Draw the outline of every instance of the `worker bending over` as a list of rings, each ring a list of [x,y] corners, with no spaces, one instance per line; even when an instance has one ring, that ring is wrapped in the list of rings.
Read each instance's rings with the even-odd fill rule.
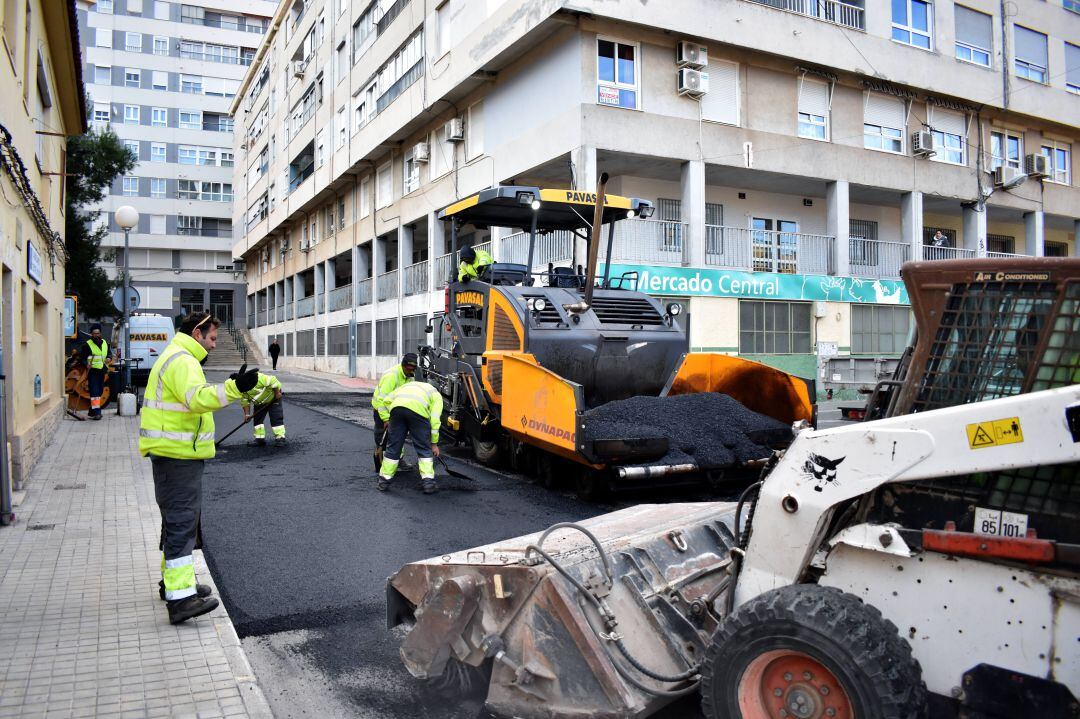
[[[418,362],[417,353],[405,353],[400,363],[387,370],[381,375],[371,401],[371,405],[373,409],[374,435],[376,446],[382,441],[386,423],[391,415],[388,400],[389,396],[396,390],[407,383],[412,382]]]
[[[253,432],[255,444],[263,447],[266,443],[265,419],[268,414],[276,446],[283,446],[286,442],[286,431],[284,423],[283,407],[281,402],[282,384],[275,376],[259,373],[255,388],[243,396],[241,400],[245,420],[255,417]],[[260,417],[255,415],[261,412]]]
[[[428,383],[414,381],[406,384],[394,391],[387,399],[389,410],[389,436],[379,473],[377,487],[381,492],[386,490],[398,468],[407,436],[411,436],[418,458],[418,464],[425,495],[436,491],[433,456],[439,456],[438,440],[443,406],[442,397],[438,390]]]
[[[91,405],[88,415],[91,420],[102,420],[101,407],[102,397],[107,373],[106,366],[109,350],[108,344],[102,337],[101,324],[94,324],[91,328],[91,337],[83,346],[80,353],[81,358],[88,368],[87,379]]]
[[[207,311],[190,314],[183,320],[176,334],[153,365],[149,376],[140,419],[139,452],[151,459],[156,500],[162,517],[161,548],[163,552],[160,597],[166,601],[170,623],[176,624],[211,611],[218,606],[208,587],[196,583],[193,559],[201,513],[202,481],[205,460],[215,456],[215,431],[213,413],[254,388],[257,382],[257,369],[247,370],[245,365],[221,385],[207,384],[201,365],[216,344],[219,321]]]
[[[477,279],[493,264],[493,258],[487,251],[482,249],[478,250],[470,246],[465,246],[459,252],[459,262],[458,281],[467,283],[473,279]]]

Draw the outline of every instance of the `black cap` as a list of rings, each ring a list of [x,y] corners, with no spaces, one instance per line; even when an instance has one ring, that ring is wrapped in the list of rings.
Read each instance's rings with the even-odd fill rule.
[[[474,250],[471,246],[464,246],[459,252],[459,258],[463,261],[467,262],[471,262],[475,260],[476,254]]]
[[[418,366],[418,357],[416,353],[407,353],[403,355],[401,363],[403,365],[407,365]]]
[[[96,330],[100,332],[102,329],[101,325],[98,323],[94,323],[96,324],[91,325],[90,330],[92,332]]]

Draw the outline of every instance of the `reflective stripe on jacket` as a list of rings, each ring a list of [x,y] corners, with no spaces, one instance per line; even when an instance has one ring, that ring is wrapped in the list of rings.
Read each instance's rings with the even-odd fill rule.
[[[428,419],[431,426],[431,440],[433,444],[439,442],[439,430],[441,426],[441,416],[443,408],[443,400],[439,391],[433,386],[427,383],[415,381],[402,386],[393,392],[387,399],[389,409],[404,407]]]
[[[247,406],[251,404],[260,405],[266,404],[273,400],[276,394],[276,390],[281,389],[282,385],[279,379],[271,375],[259,373],[256,387],[243,395],[241,399],[242,405]]]
[[[155,363],[149,375],[144,402],[141,412],[139,450],[143,456],[150,454],[176,459],[208,459],[214,456],[215,428],[212,412],[242,397],[232,379],[218,385],[207,384],[200,362],[208,353],[197,341],[187,334],[177,333]]]
[[[384,422],[389,419],[389,404],[387,399],[389,395],[402,386],[413,381],[413,378],[405,375],[400,363],[381,375],[371,401],[371,406],[377,411]]]
[[[108,343],[102,339],[100,346],[95,344],[94,340],[90,339],[86,343],[90,351],[90,355],[88,359],[88,364],[89,368],[99,370],[104,369],[108,353]]]
[[[493,265],[493,258],[486,250],[480,249],[475,249],[475,258],[472,263],[460,262],[459,265],[458,280],[462,281],[467,277],[474,280],[478,277],[482,267]]]

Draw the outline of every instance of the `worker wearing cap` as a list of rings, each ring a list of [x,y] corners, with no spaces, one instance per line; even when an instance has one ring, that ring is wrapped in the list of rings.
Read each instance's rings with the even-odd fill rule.
[[[493,263],[493,259],[487,251],[482,249],[478,250],[470,246],[465,246],[459,252],[459,262],[458,280],[461,282],[468,282],[479,277]]]
[[[91,337],[83,346],[80,352],[80,358],[88,369],[87,379],[91,405],[88,415],[91,420],[102,420],[101,408],[102,396],[105,384],[106,370],[109,348],[108,344],[102,337],[101,324],[93,324],[91,328]]]
[[[196,583],[193,558],[201,512],[203,462],[215,455],[215,435],[213,413],[252,390],[258,382],[258,369],[247,370],[246,364],[223,383],[216,385],[207,383],[201,365],[215,347],[219,322],[210,312],[197,312],[186,317],[151,369],[141,414],[139,437],[139,453],[151,458],[155,492],[162,519],[161,546],[163,554],[160,596],[166,601],[170,623],[176,624],[211,611],[218,606],[217,600],[209,597],[210,589]]]
[[[389,438],[380,468],[376,489],[383,491],[387,490],[399,464],[407,437],[411,436],[418,458],[418,465],[425,495],[437,491],[433,456],[439,456],[438,442],[443,402],[440,392],[433,386],[425,382],[414,381],[401,386],[386,398],[389,414]]]
[[[257,418],[257,422],[253,428],[253,435],[255,444],[261,446],[266,445],[265,418],[268,414],[275,445],[282,446],[286,443],[286,432],[281,398],[282,394],[282,385],[279,379],[271,375],[259,373],[255,388],[243,396],[240,401],[243,409],[245,421],[257,413],[262,411],[262,416]]]
[[[386,424],[390,416],[390,410],[387,398],[398,388],[412,381],[418,362],[417,354],[410,352],[403,355],[401,363],[384,372],[380,377],[371,401],[373,412],[375,444],[379,445],[382,440]]]

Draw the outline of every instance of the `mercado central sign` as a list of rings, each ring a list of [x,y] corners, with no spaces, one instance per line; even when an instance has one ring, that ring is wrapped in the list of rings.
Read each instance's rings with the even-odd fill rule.
[[[651,294],[663,295],[733,297],[762,299],[824,301],[905,305],[911,304],[903,281],[853,277],[752,272],[714,268],[676,267],[612,264],[611,278],[616,278],[626,273],[636,272],[638,276],[637,290]],[[597,274],[603,274],[603,266]]]

